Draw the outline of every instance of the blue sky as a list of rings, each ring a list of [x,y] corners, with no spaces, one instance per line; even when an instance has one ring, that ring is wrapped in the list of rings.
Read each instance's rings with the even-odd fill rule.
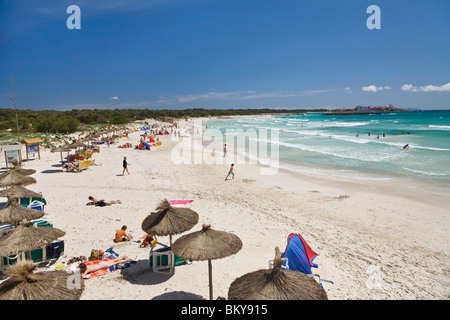
[[[52,0],[1,0],[0,7],[0,108],[11,108],[11,73],[14,77],[17,107],[23,109],[142,108],[162,109],[207,108],[340,108],[361,105],[389,105],[426,109],[450,109],[450,1],[446,0],[338,0],[115,0]],[[78,5],[81,11],[81,29],[68,30],[66,22],[70,15],[66,12],[69,5]],[[365,11],[371,4],[380,7],[381,29],[369,29],[365,23],[371,15]]]

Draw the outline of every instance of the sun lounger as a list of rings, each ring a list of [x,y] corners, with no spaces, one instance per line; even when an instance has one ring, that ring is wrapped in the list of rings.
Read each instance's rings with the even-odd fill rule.
[[[161,273],[170,274],[174,271],[174,267],[193,262],[190,260],[184,260],[179,257],[172,252],[171,247],[161,243],[157,242],[156,243],[164,247],[155,250],[153,245],[150,250],[149,259],[149,265],[150,269],[154,272]]]
[[[85,150],[84,149],[81,153],[84,157],[85,159],[89,159],[91,158],[93,154],[93,150],[89,149]]]
[[[59,240],[52,242],[46,246],[33,250],[30,252],[22,252],[15,255],[12,255],[0,257],[0,270],[6,267],[14,264],[19,261],[23,261],[30,260],[36,263],[48,262],[50,260],[59,258],[60,256],[64,254],[64,240]]]

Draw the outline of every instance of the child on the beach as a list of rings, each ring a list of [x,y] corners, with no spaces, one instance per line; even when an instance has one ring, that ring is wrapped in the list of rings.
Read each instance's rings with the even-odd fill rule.
[[[232,179],[234,179],[234,164],[231,164],[231,166],[228,174],[225,179],[226,182],[227,180],[227,179],[230,175],[230,174],[232,175]]]

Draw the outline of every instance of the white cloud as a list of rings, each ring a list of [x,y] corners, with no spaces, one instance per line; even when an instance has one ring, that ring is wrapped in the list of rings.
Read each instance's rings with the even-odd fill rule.
[[[109,98],[112,100],[119,100],[119,97],[115,96]]]
[[[441,86],[428,85],[419,87],[415,86],[414,86],[411,84],[406,84],[401,87],[401,90],[406,91],[417,92],[421,92],[446,91],[450,91],[450,83],[448,83]]]
[[[351,93],[352,93],[352,91],[350,87],[346,87],[345,90],[346,92]]]
[[[374,86],[376,85],[369,85],[371,86],[362,87],[363,92],[364,91],[371,92],[375,92],[384,90],[388,90],[392,88],[390,86],[378,87]]]
[[[180,95],[176,96],[177,102],[180,103],[186,103],[198,100],[242,100],[258,99],[271,98],[285,98],[290,97],[309,96],[321,93],[331,91],[327,89],[325,90],[317,90],[305,91],[294,93],[272,92],[265,92],[245,91],[223,92],[213,92],[202,94],[192,94]]]

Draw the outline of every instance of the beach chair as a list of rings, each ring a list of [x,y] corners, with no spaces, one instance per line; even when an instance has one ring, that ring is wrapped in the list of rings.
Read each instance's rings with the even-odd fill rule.
[[[84,150],[81,153],[84,158],[84,159],[81,160],[87,159],[90,159],[92,157],[93,151],[94,150],[88,149]]]
[[[48,227],[53,228],[53,223],[51,221],[44,219],[39,219],[35,220],[32,220],[31,222],[31,226],[34,227]]]
[[[44,211],[44,207],[47,203],[44,197],[36,198],[37,197],[34,198],[20,198],[19,203],[21,205],[25,207],[42,211]]]
[[[161,243],[157,242],[156,243],[164,247],[163,248],[155,249],[154,250],[155,246],[151,246],[149,257],[149,267],[153,272],[169,274],[173,273],[175,265],[176,266],[185,264],[189,264],[193,261],[189,260],[184,260],[179,257],[172,252],[171,247]]]
[[[80,161],[78,167],[74,167],[74,171],[76,172],[80,172],[86,170],[90,166],[91,162],[91,160],[82,160],[84,161]]]
[[[12,255],[0,257],[0,269],[10,266],[20,261],[25,261],[30,260],[35,263],[43,263],[48,262],[54,259],[57,259],[64,254],[64,240],[59,240],[52,242],[48,245],[31,251],[32,252],[22,252],[15,255]]]
[[[0,238],[7,234],[13,230],[14,230],[15,226],[12,224],[0,224]]]
[[[300,234],[291,233],[288,237],[286,246],[285,251],[281,253],[281,257],[283,261],[282,266],[283,269],[294,270],[301,272],[311,277],[317,277],[321,286],[322,286],[322,282],[327,282],[333,284],[333,281],[321,279],[320,275],[316,274],[312,272],[312,268],[318,268],[318,265],[313,262],[317,255],[310,247],[303,238]]]

